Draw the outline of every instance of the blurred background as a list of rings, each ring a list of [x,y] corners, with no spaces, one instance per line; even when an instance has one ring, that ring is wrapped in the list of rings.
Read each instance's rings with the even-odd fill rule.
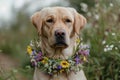
[[[86,43],[90,45],[90,50],[89,63],[84,64],[84,70],[88,80],[120,80],[120,0],[0,0],[0,80],[32,80],[33,70],[29,66],[25,66],[29,64],[29,58],[26,53],[26,46],[29,44],[30,40],[31,40],[37,37],[37,33],[36,30],[31,23],[30,20],[31,15],[37,11],[38,11],[45,7],[52,6],[65,6],[73,7],[80,13],[84,15],[87,19],[87,24],[82,33],[81,35],[84,41],[84,43]]]

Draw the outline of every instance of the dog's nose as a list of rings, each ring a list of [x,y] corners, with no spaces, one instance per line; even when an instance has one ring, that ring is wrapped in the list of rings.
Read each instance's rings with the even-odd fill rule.
[[[55,36],[58,37],[64,37],[65,35],[65,31],[63,30],[56,30],[55,32]]]
[[[65,30],[59,29],[60,30],[56,30],[55,33],[55,39],[56,41],[54,45],[55,47],[59,47],[66,48],[67,47],[66,40],[66,35]]]

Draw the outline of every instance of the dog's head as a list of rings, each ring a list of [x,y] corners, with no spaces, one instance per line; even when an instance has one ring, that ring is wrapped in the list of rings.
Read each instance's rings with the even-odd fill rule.
[[[31,20],[33,24],[37,29],[38,32],[41,37],[43,37],[47,38],[47,41],[49,45],[53,48],[65,48],[69,46],[70,45],[70,41],[73,36],[75,36],[75,34],[79,34],[81,29],[82,29],[86,22],[86,19],[74,9],[73,8],[57,7],[48,7],[50,8],[45,8],[40,11],[41,12],[37,12],[32,16]]]

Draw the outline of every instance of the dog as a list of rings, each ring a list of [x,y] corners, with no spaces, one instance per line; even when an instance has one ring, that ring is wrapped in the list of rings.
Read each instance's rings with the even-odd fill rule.
[[[37,30],[38,33],[41,40],[41,46],[43,54],[45,52],[47,53],[47,57],[51,57],[56,59],[57,58],[66,59],[71,56],[73,55],[73,49],[76,45],[75,43],[76,39],[80,33],[81,29],[85,26],[86,22],[86,18],[77,12],[74,8],[66,7],[46,7],[48,8],[43,8],[41,11],[37,12],[32,15],[31,20],[32,24],[34,25]],[[81,70],[78,72],[71,71],[69,74],[65,73],[60,74],[56,76],[57,75],[51,75],[53,76],[43,73],[45,72],[41,71],[37,68],[35,68],[33,79],[34,80],[87,80],[83,71],[84,70]]]

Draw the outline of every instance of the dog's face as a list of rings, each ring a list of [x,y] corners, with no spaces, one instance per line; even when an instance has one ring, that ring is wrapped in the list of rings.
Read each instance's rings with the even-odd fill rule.
[[[47,41],[49,45],[53,48],[66,48],[70,45],[70,41],[73,36],[75,36],[76,33],[79,34],[80,29],[85,25],[86,21],[86,19],[81,15],[77,13],[75,9],[71,8],[57,7],[53,7],[49,8],[45,8],[43,9],[39,12],[35,13],[32,17],[32,22],[37,29],[40,36],[43,37],[47,38]]]

